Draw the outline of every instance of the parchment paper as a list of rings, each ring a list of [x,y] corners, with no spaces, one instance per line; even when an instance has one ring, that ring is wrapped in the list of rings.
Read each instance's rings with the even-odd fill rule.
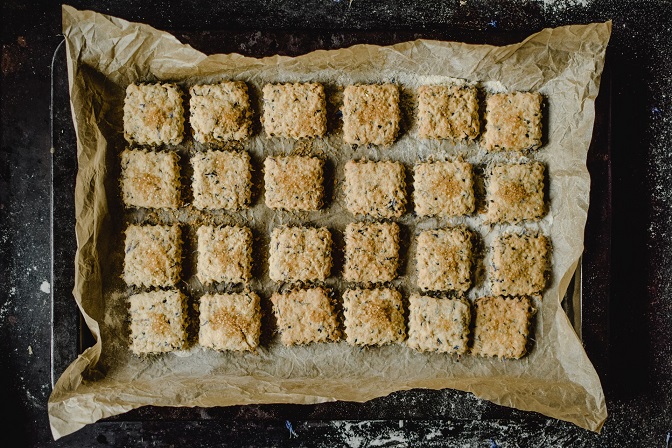
[[[78,171],[75,194],[77,251],[74,297],[97,341],[66,369],[51,394],[48,410],[55,440],[95,421],[145,405],[210,407],[255,403],[315,403],[336,400],[363,401],[412,388],[455,388],[508,407],[534,411],[599,432],[608,414],[600,381],[560,303],[583,251],[583,237],[589,203],[590,178],[585,164],[595,117],[594,105],[611,29],[611,22],[546,29],[517,44],[502,47],[422,40],[385,47],[362,45],[334,51],[318,51],[295,58],[277,56],[259,59],[233,54],[208,56],[151,27],[63,5],[63,25],[67,46],[70,96],[77,139]],[[344,162],[352,157],[402,161],[410,172],[418,160],[449,159],[459,156],[473,163],[482,174],[487,164],[497,160],[539,160],[547,166],[549,212],[542,222],[514,227],[540,230],[551,237],[553,247],[549,283],[542,297],[537,297],[530,353],[518,361],[419,353],[401,345],[360,350],[343,342],[287,348],[278,344],[268,298],[278,287],[268,280],[266,261],[268,236],[275,225],[304,223],[329,226],[336,243],[334,275],[327,283],[339,296],[345,286],[340,280],[339,263],[343,228],[354,219],[345,212],[340,184]],[[124,149],[121,112],[125,88],[130,82],[164,80],[179,83],[186,91],[191,84],[234,78],[247,81],[258,113],[260,109],[259,91],[265,82],[314,81],[324,82],[329,100],[329,136],[323,140],[297,143],[286,139],[266,139],[258,124],[254,139],[238,148],[250,152],[256,169],[254,206],[247,212],[202,214],[188,205],[173,213],[123,210],[118,196],[119,152]],[[185,230],[185,253],[192,253],[196,223],[247,223],[255,234],[255,278],[250,287],[261,295],[265,313],[262,345],[256,354],[220,353],[193,345],[181,352],[146,358],[133,357],[128,350],[127,298],[131,292],[119,278],[123,260],[123,228],[130,222],[180,222]],[[530,155],[485,154],[476,143],[427,142],[416,139],[413,112],[415,88],[422,84],[457,80],[477,84],[485,93],[497,90],[534,90],[544,94],[544,146]],[[338,108],[342,87],[351,83],[391,81],[401,85],[404,116],[399,141],[389,148],[352,148],[342,142]],[[327,160],[327,207],[319,212],[299,214],[270,212],[263,204],[261,165],[266,154],[315,154]],[[392,283],[407,297],[414,289],[414,235],[424,229],[464,223],[477,232],[480,248],[470,300],[490,293],[483,270],[488,261],[488,244],[495,234],[510,227],[486,226],[480,214],[463,219],[419,219],[409,212],[398,221],[402,228],[402,267],[399,279]],[[193,305],[202,293],[226,288],[205,288],[195,280],[193,255],[184,258],[184,289]],[[189,184],[189,154],[204,148],[188,138],[184,144],[170,149],[180,153],[184,184]]]

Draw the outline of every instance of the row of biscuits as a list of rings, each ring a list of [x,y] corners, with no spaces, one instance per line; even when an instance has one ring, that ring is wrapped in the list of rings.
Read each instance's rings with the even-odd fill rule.
[[[194,139],[201,143],[219,143],[246,140],[252,135],[254,114],[246,82],[226,81],[217,84],[195,85],[189,89],[189,121]],[[127,86],[124,108],[124,136],[131,143],[145,145],[176,145],[184,140],[185,109],[181,87],[170,83],[138,83]],[[266,84],[262,89],[263,110],[260,120],[268,137],[283,137],[295,139],[324,137],[327,132],[327,110],[324,86],[320,83],[285,83],[281,84]],[[348,85],[344,89],[341,108],[344,143],[356,145],[391,145],[398,136],[401,118],[399,86],[393,83]],[[479,135],[481,128],[477,87],[468,85],[422,85],[417,90],[417,109],[418,137],[423,139],[475,140]],[[480,144],[488,151],[510,150],[519,151],[539,148],[542,143],[542,96],[536,92],[513,92],[487,95],[485,111],[485,128]]]
[[[186,114],[181,89],[173,84],[136,84],[128,87],[124,110],[124,136],[132,145],[175,145],[183,141],[186,115],[195,141],[210,144],[245,140],[252,136],[254,115],[246,82],[192,86]],[[467,85],[422,86],[417,89],[415,118],[420,139],[476,140],[484,127],[480,143],[487,151],[537,149],[541,144],[541,94],[520,92],[487,96],[484,117],[480,116],[477,89]],[[493,246],[489,275],[493,297],[478,299],[472,353],[516,359],[525,353],[531,307],[528,297],[509,298],[503,295],[529,294],[543,290],[547,239],[540,234]],[[268,84],[262,88],[261,122],[267,137],[320,138],[327,134],[326,96],[320,83]],[[390,83],[346,86],[341,107],[343,142],[356,145],[390,145],[398,138],[400,118],[399,86]],[[176,287],[181,275],[181,238],[179,226],[131,226],[127,229],[123,277],[130,286]],[[239,210],[252,206],[250,158],[246,153],[203,151],[192,156],[193,207],[203,210]],[[327,228],[285,227],[273,229],[268,257],[270,278],[277,283],[309,283],[322,281],[331,275],[331,233]],[[405,168],[398,162],[352,161],[345,165],[345,207],[353,214],[380,218],[401,217],[407,210]],[[200,300],[199,344],[221,350],[250,350],[257,346],[261,325],[258,295],[249,291],[242,294],[203,295]],[[122,155],[122,194],[126,207],[175,208],[181,207],[179,158],[175,152],[128,149]],[[471,249],[468,229],[460,228],[422,232],[417,238],[417,286],[423,291],[467,291],[471,284]],[[342,294],[346,340],[355,345],[378,345],[407,339],[400,293],[393,288],[349,289]],[[399,262],[399,229],[395,223],[352,223],[346,230],[343,278],[362,287],[395,279]],[[175,290],[157,290],[131,295],[131,350],[139,354],[169,351],[183,347],[185,295]],[[468,301],[425,297],[415,294],[409,300],[408,345],[416,349],[466,353],[470,314]],[[308,157],[267,157],[264,162],[265,204],[273,210],[318,210],[324,206],[324,161]],[[474,213],[473,167],[461,161],[417,164],[415,168],[415,212],[420,216],[460,216]],[[493,168],[488,177],[488,219],[492,222],[515,222],[543,217],[543,164],[511,164]],[[252,236],[248,227],[198,227],[197,277],[204,283],[247,283],[251,280]],[[342,335],[325,289],[317,287],[271,297],[283,344],[339,340]],[[522,270],[509,254],[534,266]],[[488,308],[496,310],[480,323],[478,319]],[[160,310],[172,302],[174,306],[162,315]],[[538,272],[531,281],[526,270]]]
[[[268,253],[268,271],[270,279],[276,283],[305,284],[326,281],[332,274],[333,267],[332,232],[324,227],[282,226],[272,229]],[[417,275],[417,287],[424,291],[455,291],[464,293],[472,287],[473,257],[472,242],[473,232],[463,226],[421,231],[416,238],[415,268]],[[126,230],[123,279],[131,287],[174,287],[180,282],[182,249],[181,230],[180,225],[131,225]],[[491,261],[488,267],[488,276],[491,293],[497,295],[527,295],[541,293],[545,288],[550,240],[541,234],[503,232],[496,237],[491,248]],[[391,282],[398,277],[400,255],[399,226],[395,223],[373,223],[355,222],[347,225],[344,236],[345,250],[342,276],[345,281],[367,286]],[[197,251],[196,276],[202,284],[249,284],[252,277],[252,231],[246,226],[203,226],[197,228]]]
[[[247,152],[211,151],[197,152],[191,159],[193,170],[192,186],[194,207],[201,210],[240,210],[251,206],[252,165]],[[501,163],[492,165],[486,174],[486,219],[490,222],[511,223],[542,218],[545,212],[544,189],[545,168],[541,162]],[[367,215],[379,218],[393,218],[402,216],[407,209],[406,172],[404,165],[393,161],[349,160],[344,167],[344,189],[346,208],[354,215]],[[176,152],[135,150],[127,149],[121,155],[122,176],[121,181],[122,198],[126,207],[165,208],[174,209],[180,207],[180,169]],[[413,169],[414,186],[413,199],[417,216],[464,216],[472,214],[475,208],[474,182],[475,178],[473,165],[461,160],[417,163]],[[297,211],[314,211],[324,207],[324,161],[318,157],[300,156],[267,157],[264,161],[265,204],[271,209]]]
[[[375,346],[404,343],[413,349],[422,352],[429,351],[460,355],[470,352],[475,355],[514,359],[522,357],[526,352],[533,306],[529,296],[511,297],[496,296],[479,298],[474,302],[473,343],[469,338],[472,320],[471,303],[463,299],[438,298],[414,294],[409,297],[407,325],[404,316],[405,312],[401,294],[395,288],[349,289],[343,293],[343,332],[330,289],[317,287],[272,294],[271,300],[281,343],[287,346],[341,341],[343,337],[352,346]],[[199,301],[199,319],[198,342],[200,346],[220,351],[255,351],[260,342],[262,315],[259,296],[250,290],[239,293],[203,295]],[[131,351],[139,355],[168,352],[185,348],[187,344],[186,297],[177,290],[162,290],[137,294],[130,296]]]

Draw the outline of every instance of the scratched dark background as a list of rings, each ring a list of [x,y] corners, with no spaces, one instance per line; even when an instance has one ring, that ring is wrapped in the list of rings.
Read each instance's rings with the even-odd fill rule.
[[[180,39],[204,51],[238,52],[259,57],[277,53],[294,55],[319,48],[337,48],[363,42],[387,44],[421,37],[508,44],[545,27],[613,19],[613,34],[607,54],[605,79],[598,103],[598,122],[589,161],[593,184],[589,222],[586,230],[584,342],[603,382],[610,416],[601,435],[537,414],[503,408],[461,392],[412,390],[363,403],[330,403],[318,405],[261,405],[206,409],[144,408],[91,425],[54,443],[49,429],[46,405],[51,389],[51,346],[53,329],[59,341],[77,325],[77,314],[66,299],[72,287],[72,211],[73,151],[51,153],[50,103],[52,58],[61,39],[59,3],[5,0],[2,6],[0,205],[0,428],[14,447],[175,446],[326,446],[605,447],[635,446],[668,447],[672,425],[672,83],[672,3],[663,0],[642,2],[573,0],[481,1],[293,1],[274,0],[223,2],[205,7],[197,2],[158,1],[75,1],[71,5],[146,23],[175,33]],[[67,130],[67,113],[56,114],[54,145],[59,148],[73,141]],[[77,355],[77,344],[57,346],[56,373]],[[56,63],[55,82],[64,82],[62,66]],[[58,298],[57,313],[52,320],[51,293]],[[52,242],[52,219],[57,227]]]

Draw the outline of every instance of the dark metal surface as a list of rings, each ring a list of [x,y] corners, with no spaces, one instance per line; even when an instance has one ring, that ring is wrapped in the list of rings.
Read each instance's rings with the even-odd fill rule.
[[[313,405],[258,405],[208,409],[144,408],[87,427],[54,443],[47,421],[47,401],[51,388],[51,331],[81,340],[73,332],[79,321],[71,294],[74,266],[72,191],[74,180],[74,136],[67,131],[68,111],[56,117],[51,155],[50,109],[51,59],[60,40],[60,7],[57,3],[3,1],[0,162],[0,349],[4,353],[0,368],[4,386],[0,395],[0,421],[14,437],[13,446],[47,447],[140,446],[522,446],[665,446],[667,434],[672,430],[672,198],[672,106],[669,95],[672,90],[672,7],[664,0],[639,3],[602,0],[534,0],[504,1],[467,0],[448,2],[312,1],[308,0],[220,2],[207,5],[165,0],[133,4],[120,0],[76,1],[73,6],[93,9],[174,32],[177,37],[203,51],[238,52],[251,55],[296,54],[318,48],[342,47],[361,42],[387,44],[421,37],[507,44],[547,26],[614,19],[614,32],[607,54],[607,75],[602,87],[612,93],[598,97],[598,112],[594,141],[587,163],[593,178],[582,282],[584,304],[591,307],[582,314],[584,345],[604,384],[609,416],[601,436],[540,415],[503,408],[458,391],[407,390],[365,403],[338,402]],[[80,351],[76,344],[54,345],[55,370],[62,370]],[[50,291],[69,311],[51,314]],[[55,73],[57,85],[64,86],[65,73]],[[51,242],[51,209],[57,229]],[[51,185],[60,185],[51,198]],[[596,148],[611,148],[607,155]]]

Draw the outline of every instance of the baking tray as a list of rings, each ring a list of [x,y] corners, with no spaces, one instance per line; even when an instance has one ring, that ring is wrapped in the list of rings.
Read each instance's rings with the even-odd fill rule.
[[[51,291],[52,318],[51,327],[51,372],[52,386],[64,370],[80,353],[94,342],[80,314],[72,293],[74,286],[74,260],[76,248],[74,204],[74,188],[77,171],[76,142],[69,100],[65,47],[62,41],[54,51],[51,70],[51,132],[52,136],[51,231],[52,286]],[[611,271],[611,78],[607,59],[596,105],[596,121],[587,162],[591,177],[591,202],[585,234],[584,252],[563,300],[562,305],[603,381],[606,375],[608,329],[608,289]],[[239,53],[257,58],[277,54],[295,56],[319,49],[335,49],[362,43],[386,45],[422,38],[499,45],[514,43],[526,38],[527,34],[485,32],[469,30],[427,31],[420,32],[405,31],[387,32],[364,31],[274,32],[244,31],[172,32],[178,39],[205,53]],[[436,417],[437,406],[426,406],[426,400],[444,401],[447,394],[453,397],[466,395],[459,391],[412,390],[373,400],[374,404],[358,403],[327,403],[312,405],[248,405],[252,409],[265,408],[265,417],[285,415],[289,406],[292,415],[305,418],[318,416],[320,421],[347,419],[407,418],[411,416],[431,419]],[[198,410],[191,408],[163,408],[149,407],[110,418],[105,421],[143,421],[169,418],[187,421],[199,421],[219,415],[247,415],[234,405],[232,411]],[[521,412],[488,403],[488,414],[493,418],[509,418]],[[414,407],[421,401],[427,409],[419,413]],[[475,415],[464,415],[470,420]]]

